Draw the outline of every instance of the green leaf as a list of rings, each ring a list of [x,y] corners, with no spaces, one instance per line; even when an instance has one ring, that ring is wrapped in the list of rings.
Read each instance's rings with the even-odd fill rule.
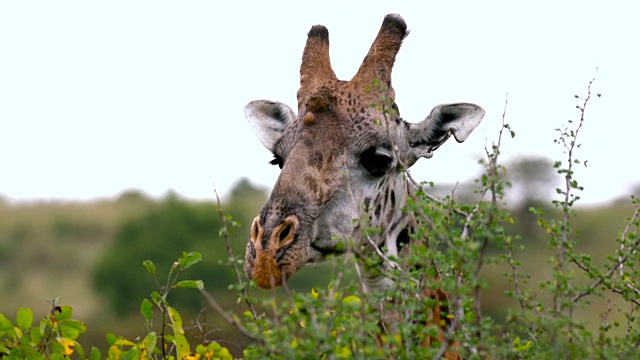
[[[183,256],[182,257],[179,261],[180,267],[181,265],[182,270],[184,270],[188,268],[197,263],[202,261],[202,257],[201,253],[197,252],[183,252]]]
[[[175,286],[175,287],[186,288],[192,288],[203,289],[204,285],[203,281],[199,280],[185,280],[178,282]]]
[[[155,304],[159,304],[161,302],[162,298],[162,297],[157,291],[153,291],[150,295],[150,296],[152,300]]]
[[[342,303],[347,305],[355,307],[360,306],[361,302],[361,299],[358,297],[354,295],[349,295],[342,299]]]
[[[182,327],[182,320],[180,314],[173,308],[169,306],[167,308],[174,331],[174,333],[179,333],[183,334],[184,332],[183,328]]]
[[[143,265],[149,273],[154,274],[155,274],[156,270],[156,266],[155,265],[152,261],[148,260],[144,260],[143,263]]]
[[[59,327],[60,331],[60,335],[63,337],[71,339],[77,339],[80,333],[78,330],[73,327],[67,325],[66,321],[65,323],[60,323]]]
[[[56,341],[51,341],[49,345],[52,352],[50,359],[54,359],[53,355],[58,355],[61,357],[55,357],[55,358],[59,359],[63,359],[64,353],[66,349],[65,348],[63,344],[64,342],[68,340],[68,339],[61,338],[57,338]]]
[[[90,356],[90,360],[101,360],[101,353],[99,349],[95,347],[92,347]]]
[[[66,320],[71,319],[72,315],[72,308],[69,306],[61,306],[60,311],[55,316],[56,321],[60,322]]]
[[[52,324],[50,318],[48,317],[44,317],[40,322],[38,327],[39,331],[41,334],[45,334],[45,330],[46,331],[51,328]]]
[[[43,332],[42,332],[40,327],[32,327],[29,333],[31,338],[31,341],[35,344],[41,343],[40,342],[42,338]]]
[[[16,359],[21,358],[19,359],[40,360],[45,360],[45,357],[37,351],[29,341],[25,335],[20,340],[19,346],[16,346],[9,357],[9,359]]]
[[[74,341],[74,346],[75,352],[78,356],[81,359],[85,359],[85,353],[83,347],[76,341]]]
[[[184,334],[184,330],[182,327],[182,321],[180,316],[178,312],[172,307],[168,307],[168,310],[170,317],[172,325],[174,338],[173,341],[175,343],[177,352],[177,358],[182,359],[186,356],[190,354],[190,347],[186,338]]]
[[[64,356],[59,352],[55,352],[50,355],[49,360],[64,360]]]
[[[147,335],[143,341],[144,346],[147,350],[148,354],[152,354],[155,348],[157,340],[157,336],[155,332],[151,331]]]
[[[117,336],[113,333],[107,333],[106,337],[105,335],[106,340],[109,345],[113,345],[116,341],[117,340]]]
[[[135,360],[140,359],[140,355],[138,347],[134,347],[129,350],[125,352],[124,351],[122,355],[120,358],[120,360]]]
[[[16,334],[13,326],[11,322],[8,318],[6,318],[4,314],[0,313],[0,335],[4,334],[8,336],[12,339],[16,339]]]
[[[150,300],[149,301],[146,297],[142,302],[140,306],[140,311],[143,316],[146,320],[148,322],[150,322],[153,316],[153,312],[152,311],[153,305]]]
[[[86,331],[86,326],[81,321],[75,320],[66,320],[60,323],[60,327],[61,335],[76,340],[78,336]]]
[[[33,322],[33,314],[31,309],[29,308],[20,308],[17,313],[16,322],[17,326],[22,330],[25,331],[30,328]]]

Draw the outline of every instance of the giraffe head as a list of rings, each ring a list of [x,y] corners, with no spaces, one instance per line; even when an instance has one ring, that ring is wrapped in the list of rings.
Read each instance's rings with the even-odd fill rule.
[[[357,73],[350,81],[338,80],[330,64],[328,30],[322,25],[313,26],[309,32],[302,58],[297,114],[285,104],[267,101],[252,101],[245,108],[245,114],[263,145],[273,153],[271,164],[280,166],[281,172],[269,199],[253,222],[246,252],[245,272],[262,288],[272,288],[280,285],[303,266],[321,262],[327,255],[340,253],[338,238],[359,235],[353,220],[364,210],[380,224],[391,220],[389,213],[395,211],[396,196],[402,196],[396,185],[402,177],[402,170],[411,166],[421,157],[427,158],[452,135],[459,142],[464,141],[484,117],[484,110],[477,105],[461,103],[436,106],[425,119],[417,123],[406,122],[400,117],[391,84],[391,74],[396,55],[408,32],[405,21],[396,13],[385,16],[378,34]]]

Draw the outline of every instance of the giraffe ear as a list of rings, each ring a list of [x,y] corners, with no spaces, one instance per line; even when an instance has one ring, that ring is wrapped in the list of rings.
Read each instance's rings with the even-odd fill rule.
[[[409,144],[413,150],[416,159],[421,157],[430,158],[435,150],[447,140],[452,134],[459,143],[464,142],[481,121],[485,114],[485,110],[477,105],[468,103],[457,103],[453,104],[442,104],[435,107],[426,119],[419,123],[411,125],[409,131]]]
[[[256,100],[249,103],[245,106],[244,111],[245,116],[254,130],[262,144],[269,150],[273,152],[275,144],[282,135],[287,126],[296,120],[296,116],[290,107],[282,103],[263,100]]]

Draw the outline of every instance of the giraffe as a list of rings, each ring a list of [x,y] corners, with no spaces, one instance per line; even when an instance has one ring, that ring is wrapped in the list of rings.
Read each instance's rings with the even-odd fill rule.
[[[330,255],[338,255],[345,251],[335,239],[349,237],[359,242],[365,241],[359,224],[352,219],[368,218],[370,227],[384,229],[370,238],[387,257],[398,256],[401,246],[409,241],[414,218],[402,210],[412,189],[403,172],[422,158],[428,158],[452,135],[459,142],[464,142],[486,114],[480,106],[468,103],[441,104],[433,108],[425,120],[411,124],[400,117],[391,82],[392,67],[403,40],[408,34],[407,26],[401,15],[389,14],[385,18],[375,39],[357,72],[350,81],[338,80],[330,64],[328,29],[321,25],[314,25],[309,31],[301,62],[297,113],[283,103],[261,100],[249,102],[244,109],[245,115],[260,141],[274,155],[271,164],[279,166],[281,171],[268,200],[252,223],[245,259],[245,273],[261,288],[269,289],[280,285],[304,266],[320,263]],[[386,289],[393,285],[393,281],[384,276],[384,271],[369,271],[365,268],[362,281],[367,290]],[[386,261],[379,266],[390,266]]]

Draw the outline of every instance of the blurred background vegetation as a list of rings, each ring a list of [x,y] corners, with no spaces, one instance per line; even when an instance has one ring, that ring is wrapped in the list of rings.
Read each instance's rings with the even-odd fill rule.
[[[245,307],[237,303],[236,292],[228,289],[235,276],[226,264],[227,253],[223,238],[218,233],[222,224],[215,201],[189,201],[172,192],[161,199],[152,199],[137,191],[128,191],[113,199],[84,202],[46,202],[12,203],[0,199],[0,311],[11,318],[20,307],[31,307],[37,317],[45,316],[50,306],[46,300],[61,296],[63,305],[73,305],[76,317],[86,323],[88,331],[83,337],[83,343],[105,348],[104,336],[108,331],[132,338],[146,332],[138,308],[143,298],[157,287],[143,267],[142,260],[150,259],[158,266],[159,275],[166,274],[173,261],[184,251],[200,251],[204,258],[203,263],[189,269],[183,278],[202,279],[206,288],[226,308],[241,314]],[[507,164],[507,177],[512,184],[508,199],[514,222],[509,231],[520,236],[527,251],[518,255],[523,261],[522,271],[532,275],[531,286],[551,276],[546,234],[537,225],[537,218],[529,212],[529,207],[543,208],[549,218],[557,214],[551,205],[558,179],[551,160],[543,158],[526,158]],[[633,209],[627,197],[602,204],[579,207],[573,223],[583,252],[591,254],[595,264],[602,264],[606,255],[615,252],[615,238]],[[214,339],[238,353],[245,341],[214,313],[207,311],[198,292],[186,290],[173,291],[172,303],[190,324],[195,337],[206,332],[207,339]],[[244,254],[250,223],[268,196],[267,189],[257,188],[243,178],[223,200],[224,212],[242,225],[230,235],[235,254]],[[500,274],[506,270],[489,264],[483,273],[490,287],[483,294],[484,311],[497,317],[504,316],[505,309],[513,305],[503,293],[510,285]],[[304,269],[290,281],[289,287],[308,292],[313,286],[326,286],[326,271],[331,271],[330,264],[324,264],[322,269]],[[474,201],[474,181],[459,184],[436,186],[432,191],[437,195],[445,196],[453,193],[458,202]]]

